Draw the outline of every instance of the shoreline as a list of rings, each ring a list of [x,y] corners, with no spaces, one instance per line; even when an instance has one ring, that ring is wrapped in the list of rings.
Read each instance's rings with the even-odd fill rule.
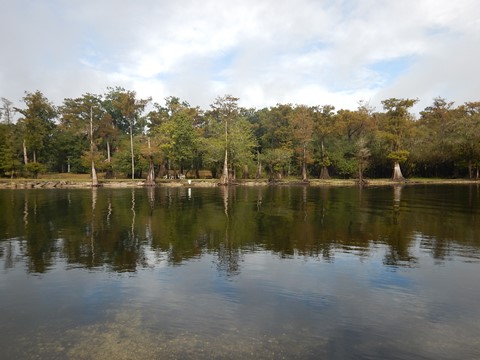
[[[209,188],[222,186],[217,179],[164,180],[160,180],[153,186],[147,186],[143,178],[138,180],[101,180],[98,187],[103,188],[132,188],[165,187],[197,187]],[[90,180],[43,179],[0,179],[0,189],[44,189],[67,188],[93,188]],[[298,186],[321,187],[358,187],[358,181],[354,179],[330,179],[324,180],[316,179],[312,179],[306,182],[299,180],[292,179],[270,182],[266,179],[251,179],[247,180],[239,180],[227,186],[246,186],[250,187],[279,186]],[[440,179],[416,178],[407,180],[400,182],[395,182],[389,179],[369,179],[363,187],[391,186],[406,185],[453,185],[457,184],[461,185],[474,184],[480,185],[480,180],[456,179]]]

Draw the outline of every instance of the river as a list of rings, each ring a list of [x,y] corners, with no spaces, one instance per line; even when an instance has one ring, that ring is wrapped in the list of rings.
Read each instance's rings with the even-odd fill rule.
[[[0,359],[247,359],[480,359],[480,187],[476,185],[418,185],[411,186],[352,188],[311,188],[302,186],[122,189],[52,189],[0,190]]]

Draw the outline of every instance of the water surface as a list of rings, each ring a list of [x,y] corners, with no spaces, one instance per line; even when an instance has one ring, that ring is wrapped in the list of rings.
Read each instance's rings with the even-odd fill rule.
[[[54,359],[259,358],[318,359],[480,359],[480,187],[455,185],[365,188],[240,187],[205,189],[196,188],[0,190],[0,359]]]

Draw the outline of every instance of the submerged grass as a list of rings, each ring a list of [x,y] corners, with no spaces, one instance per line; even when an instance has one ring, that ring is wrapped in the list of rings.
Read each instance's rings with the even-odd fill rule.
[[[305,334],[302,343],[296,341],[286,334],[272,334],[260,333],[246,329],[233,328],[227,329],[220,335],[209,334],[204,332],[183,330],[169,331],[158,329],[158,324],[151,324],[141,312],[130,309],[129,311],[119,312],[111,321],[73,328],[55,337],[47,332],[38,334],[35,340],[36,344],[30,344],[31,339],[25,339],[25,353],[27,357],[34,354],[40,358],[66,358],[74,360],[111,359],[127,360],[144,359],[251,359],[273,359],[292,358],[294,353],[296,358],[309,358],[325,352],[326,339],[313,335]]]

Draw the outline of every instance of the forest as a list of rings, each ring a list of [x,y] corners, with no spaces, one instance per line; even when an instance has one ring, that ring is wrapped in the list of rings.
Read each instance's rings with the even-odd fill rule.
[[[84,94],[77,98],[66,98],[61,105],[54,105],[41,91],[25,92],[21,107],[14,107],[10,100],[2,97],[0,111],[0,177],[9,178],[30,177],[34,178],[43,173],[90,173],[94,185],[98,184],[99,173],[105,178],[120,178],[145,179],[147,184],[154,184],[158,178],[196,178],[210,176],[225,184],[239,179],[268,178],[271,182],[288,177],[306,181],[311,178],[355,178],[361,181],[370,178],[391,178],[398,181],[411,177],[480,178],[480,102],[467,102],[458,106],[441,97],[433,99],[432,104],[415,116],[411,110],[419,99],[391,98],[383,100],[381,112],[360,101],[357,110],[336,109],[330,105],[309,106],[298,104],[278,104],[272,107],[259,109],[239,107],[239,98],[229,95],[216,97],[208,109],[200,109],[177,97],[167,97],[164,104],[153,103],[150,98],[140,99],[134,91],[116,87],[107,89],[104,94]]]

